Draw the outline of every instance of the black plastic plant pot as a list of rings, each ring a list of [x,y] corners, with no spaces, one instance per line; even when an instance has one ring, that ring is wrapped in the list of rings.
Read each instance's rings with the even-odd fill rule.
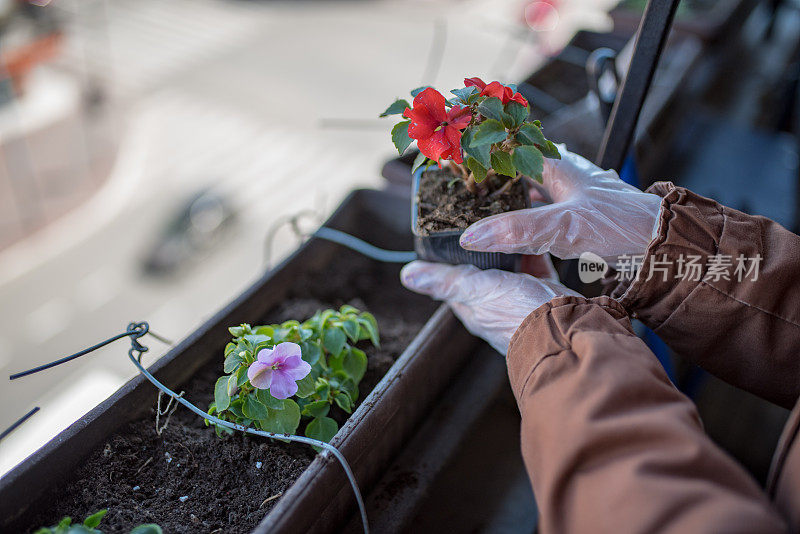
[[[399,284],[399,265],[382,264],[357,256],[365,265],[357,271],[359,279],[370,277],[383,288],[392,288],[389,310],[405,306],[420,328],[415,337],[412,330],[408,346],[398,348],[399,356],[371,391],[362,391],[362,401],[331,441],[347,460],[365,497],[434,406],[442,392],[461,368],[478,341],[466,332],[446,306],[436,307],[432,301],[403,289]],[[143,376],[136,377],[0,479],[0,532],[28,532],[40,526],[41,512],[71,487],[85,487],[97,481],[81,470],[91,459],[104,456],[105,450],[132,423],[144,421],[151,429],[156,390]],[[294,287],[305,288],[315,280],[327,284],[328,298],[353,298],[344,288],[330,286],[332,278],[351,252],[332,242],[313,237],[279,266],[261,278],[228,305],[148,368],[159,381],[179,391],[212,365],[222,367],[221,354],[230,337],[227,327],[246,322],[257,324],[290,298]],[[340,464],[327,452],[319,453],[292,482],[290,477],[281,497],[264,506],[261,496],[253,500],[251,511],[241,517],[261,519],[254,525],[227,524],[219,532],[286,533],[326,533],[338,531],[357,510],[355,497]],[[408,230],[409,199],[382,191],[357,190],[346,199],[325,224],[387,248],[410,248],[412,237]],[[195,506],[181,513],[208,509],[208,504],[190,499],[186,502],[176,502],[175,507]],[[124,505],[97,501],[97,508],[110,506],[109,520],[115,507],[131,514],[138,511],[119,508]],[[125,478],[115,495],[140,482]],[[265,439],[259,446],[288,446]],[[126,357],[128,346],[118,346],[120,357]],[[187,522],[186,531],[205,531]],[[369,302],[369,295],[362,293],[357,297]],[[97,473],[98,477],[108,477],[109,473]],[[207,463],[215,470],[217,461]],[[64,515],[79,513],[65,510]],[[147,501],[138,507],[147,509]]]
[[[493,253],[469,251],[461,247],[459,243],[463,230],[450,230],[424,234],[420,232],[418,223],[419,211],[419,189],[424,167],[420,167],[412,176],[411,227],[414,238],[414,248],[418,258],[426,261],[453,264],[471,264],[481,269],[497,269],[509,271],[518,271],[522,255],[516,254]],[[527,194],[527,184],[526,186],[526,206],[530,207],[530,200]]]

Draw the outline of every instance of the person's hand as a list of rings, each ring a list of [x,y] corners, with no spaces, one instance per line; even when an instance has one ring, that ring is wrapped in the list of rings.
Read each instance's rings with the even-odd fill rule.
[[[535,278],[529,275],[492,269],[481,270],[472,265],[453,265],[415,261],[406,265],[401,272],[401,280],[404,286],[413,291],[431,296],[435,299],[447,301],[454,312],[471,333],[484,339],[505,356],[513,334],[531,312],[554,297],[568,295],[581,296],[575,292],[554,281]]]
[[[534,199],[549,202],[547,205],[493,216],[481,220],[468,227],[461,237],[461,246],[468,250],[509,253],[538,254],[548,252],[563,259],[578,258],[583,252],[592,252],[604,258],[612,259],[622,255],[642,255],[655,235],[657,219],[661,203],[660,196],[643,192],[623,182],[613,170],[605,171],[560,145],[561,160],[545,159],[543,173],[543,184],[534,183]]]

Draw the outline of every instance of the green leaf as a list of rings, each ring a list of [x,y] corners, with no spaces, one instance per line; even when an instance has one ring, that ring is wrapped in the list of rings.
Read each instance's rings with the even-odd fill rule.
[[[343,367],[344,358],[349,352],[349,346],[337,355],[329,355],[328,361],[329,367],[335,371],[341,371]]]
[[[307,426],[305,431],[305,435],[310,438],[319,440],[327,443],[337,434],[338,428],[337,422],[328,417],[314,418]]]
[[[271,395],[270,391],[268,390],[256,390],[255,394],[258,401],[262,404],[268,408],[274,409],[283,410],[284,404],[282,399],[278,399]]]
[[[452,90],[451,89],[451,93],[457,96],[462,103],[466,104],[470,104],[470,97],[476,95],[479,91],[477,87],[473,86],[466,87]]]
[[[544,157],[552,159],[561,159],[561,156],[555,144],[549,140],[546,140],[545,144],[539,147]]]
[[[102,509],[86,518],[83,523],[84,526],[90,529],[95,529],[100,523],[103,517],[107,514],[108,510],[106,509]]]
[[[404,99],[397,99],[382,113],[378,117],[385,117],[390,115],[401,114],[405,111],[406,108],[410,108],[412,106]]]
[[[343,370],[357,383],[361,381],[367,369],[367,357],[364,352],[354,347],[352,347],[345,357],[343,364]]]
[[[345,333],[350,340],[355,344],[359,339],[359,323],[354,319],[346,319],[343,323],[343,328]]]
[[[242,407],[243,401],[241,398],[236,398],[238,399],[232,401],[229,406],[228,409],[234,416],[241,419],[245,417],[242,411]]]
[[[324,399],[327,399],[330,394],[330,385],[328,381],[323,378],[318,378],[315,388],[315,393]]]
[[[306,328],[301,326],[298,330],[300,336],[300,340],[302,341],[306,341],[311,338],[314,334],[314,330],[309,328]]]
[[[410,137],[408,132],[409,126],[411,121],[402,121],[394,126],[391,131],[392,140],[400,155],[403,155],[406,150],[413,140]]]
[[[229,376],[226,375],[219,378],[215,385],[214,393],[215,403],[218,411],[224,411],[230,406],[230,396],[228,392],[228,384]]]
[[[297,382],[298,388],[296,395],[299,398],[305,398],[311,396],[315,391],[315,378],[311,372],[307,376]]]
[[[249,380],[247,373],[248,370],[248,366],[240,366],[237,370],[235,375],[236,377],[236,386],[240,388]]]
[[[266,336],[272,338],[274,334],[274,330],[272,326],[266,325],[258,326],[252,331],[257,334]]]
[[[250,343],[254,348],[263,343],[271,341],[271,337],[265,335],[259,334],[250,334],[243,336],[243,339]]]
[[[301,349],[301,355],[302,359],[311,365],[315,365],[319,360],[322,355],[322,350],[317,342],[313,341],[304,341],[300,343]]]
[[[511,177],[516,177],[516,169],[509,154],[502,151],[498,151],[491,154],[492,168],[499,174]]]
[[[509,127],[514,128],[519,127],[529,117],[529,107],[521,104],[515,101],[511,101],[506,104],[505,109],[507,116],[510,120]]]
[[[426,89],[430,87],[431,86],[423,86],[412,90],[410,93],[413,97],[415,97],[420,93]]]
[[[244,325],[239,325],[241,326],[231,327],[228,328],[229,332],[232,336],[237,338],[242,336],[243,334],[244,336],[245,330]]]
[[[423,165],[429,160],[422,152],[419,152],[414,161],[412,165],[412,171],[411,169],[412,174],[414,173]]]
[[[225,357],[226,357],[235,349],[237,345],[233,342],[229,342],[226,346],[224,352]]]
[[[225,373],[231,373],[239,367],[245,360],[244,353],[246,351],[234,350],[229,353],[225,359],[223,369]]]
[[[257,420],[261,420],[267,418],[270,414],[267,407],[262,403],[253,395],[247,395],[243,398],[242,411],[246,418]]]
[[[330,405],[329,400],[320,400],[309,403],[305,406],[302,411],[302,415],[309,416],[315,418],[324,417],[329,413]]]
[[[480,163],[485,168],[490,167],[490,144],[485,144],[478,146],[471,146],[476,127],[468,127],[462,134],[461,144],[464,151],[467,155],[472,157]]]
[[[347,413],[352,413],[353,403],[349,396],[345,393],[338,393],[334,398],[334,400],[339,407]]]
[[[496,120],[488,119],[480,124],[476,129],[471,142],[470,146],[473,147],[492,144],[504,141],[507,137],[507,133],[502,123]]]
[[[323,334],[323,348],[331,354],[335,356],[340,354],[346,344],[347,338],[345,333],[337,327],[328,327]]]
[[[235,375],[230,375],[228,378],[227,389],[227,393],[229,397],[233,397],[236,393],[238,389],[238,373]]]
[[[535,179],[540,182],[543,169],[543,155],[536,147],[527,145],[516,147],[512,155],[512,162],[518,171],[525,175]]]
[[[342,383],[339,389],[347,392],[353,401],[357,400],[359,395],[358,386],[354,380],[350,378],[345,379]]]
[[[520,127],[519,131],[516,136],[517,141],[524,145],[544,145],[547,141],[539,127],[532,123],[526,123]]]
[[[297,403],[290,399],[284,399],[282,410],[268,409],[268,416],[258,422],[261,429],[270,432],[290,434],[295,434],[300,421],[300,409]]]
[[[160,526],[156,524],[145,524],[135,527],[129,534],[164,534]]]
[[[486,178],[487,174],[487,169],[479,162],[473,157],[469,156],[466,161],[466,165],[473,174],[476,183],[480,183]]]
[[[372,344],[377,347],[380,347],[378,324],[374,316],[368,312],[363,312],[359,317],[358,321],[367,331]]]
[[[495,97],[488,97],[476,107],[478,112],[489,119],[493,119],[499,121],[503,121],[505,114],[501,100]]]

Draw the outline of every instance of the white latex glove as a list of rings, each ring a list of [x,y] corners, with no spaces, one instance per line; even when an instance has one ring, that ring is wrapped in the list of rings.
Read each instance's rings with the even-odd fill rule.
[[[498,351],[505,356],[513,334],[531,312],[554,297],[568,295],[579,296],[581,295],[552,280],[539,279],[529,275],[492,269],[481,270],[472,265],[454,265],[415,261],[406,265],[401,272],[401,280],[404,286],[413,291],[431,296],[435,299],[447,301],[456,315],[471,333],[486,340]]]
[[[642,255],[657,231],[656,224],[662,200],[659,196],[646,193],[620,180],[615,171],[601,169],[579,155],[569,152],[560,144],[561,160],[544,159],[543,184],[534,183],[534,199],[549,201],[548,205],[497,215],[483,219],[468,227],[461,237],[461,246],[468,250],[509,253],[540,254],[548,252],[563,259],[578,258],[583,252],[591,252],[612,261],[621,255]]]

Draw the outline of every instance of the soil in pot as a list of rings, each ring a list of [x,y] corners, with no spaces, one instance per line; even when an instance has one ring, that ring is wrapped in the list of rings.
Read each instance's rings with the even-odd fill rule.
[[[454,176],[449,168],[424,171],[420,180],[418,197],[418,230],[424,235],[442,231],[463,230],[475,222],[489,216],[526,208],[526,191],[521,181],[517,181],[506,191],[499,190],[507,181],[506,177],[490,176],[483,183],[487,188],[487,193],[478,195],[469,192],[461,179],[454,180]]]
[[[155,394],[154,405],[149,415],[127,425],[91,454],[68,485],[53,490],[44,501],[52,504],[29,514],[29,529],[57,523],[62,516],[84,517],[101,508],[110,509],[100,526],[105,533],[127,533],[136,524],[152,522],[160,524],[166,533],[245,533],[251,531],[314,459],[315,453],[309,446],[293,443],[285,443],[237,434],[221,439],[196,416],[182,407],[177,410],[159,437],[155,430]],[[343,249],[329,270],[299,277],[282,305],[265,317],[252,319],[252,324],[267,324],[295,318],[304,319],[320,308],[337,308],[346,302],[376,315],[381,333],[381,348],[361,347],[368,355],[368,370],[360,385],[359,405],[410,342],[436,308],[435,302],[406,291],[398,284],[386,282],[398,280],[399,266],[377,263]],[[211,361],[181,388],[189,399],[204,409],[213,399],[213,384],[222,372],[222,350],[220,346],[220,358]]]

